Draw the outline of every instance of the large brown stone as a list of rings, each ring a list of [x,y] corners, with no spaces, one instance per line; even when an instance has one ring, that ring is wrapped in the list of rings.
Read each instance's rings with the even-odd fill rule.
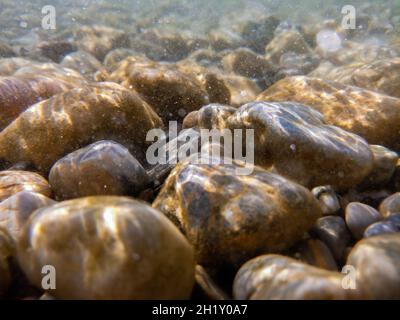
[[[178,225],[195,248],[197,261],[205,267],[213,270],[223,267],[235,268],[245,261],[262,253],[269,252],[276,252],[287,249],[302,237],[314,223],[321,214],[318,204],[312,195],[307,189],[280,176],[266,171],[258,167],[253,167],[254,171],[249,175],[237,175],[237,169],[244,168],[242,164],[191,164],[186,161],[181,163],[173,170],[152,206],[163,212]]]
[[[367,143],[360,137],[345,131],[337,127],[327,125],[320,113],[307,106],[297,103],[280,103],[254,102],[242,106],[231,115],[223,113],[220,115],[226,118],[219,121],[221,129],[253,129],[255,138],[254,145],[255,163],[264,167],[274,166],[279,173],[303,185],[310,187],[325,185],[331,185],[339,189],[345,189],[355,186],[365,178],[372,169],[373,159],[372,154]]]
[[[23,230],[17,246],[19,264],[30,281],[37,286],[41,286],[43,276],[42,271],[43,266],[48,265],[54,266],[56,273],[56,289],[50,292],[55,298],[63,299],[189,299],[194,283],[194,272],[195,266],[192,248],[176,227],[158,211],[144,203],[124,197],[88,197],[64,202],[38,210],[32,216]]]
[[[57,95],[52,98],[34,105],[23,113],[10,125],[0,133],[0,159],[10,163],[15,163],[23,161],[33,165],[42,172],[47,173],[52,165],[63,156],[79,148],[99,140],[112,138],[116,142],[120,143],[129,149],[132,154],[139,159],[143,159],[146,146],[146,134],[150,129],[162,127],[162,121],[146,103],[133,91],[128,90],[117,84],[111,83],[100,83],[79,88]]]
[[[398,150],[400,147],[399,139],[400,125],[400,99],[381,94],[356,87],[343,85],[339,83],[327,81],[316,78],[311,78],[299,76],[286,78],[278,82],[269,88],[260,95],[256,100],[263,101],[294,101],[308,105],[321,112],[327,124],[334,125],[359,135],[366,139],[371,144],[381,145]]]

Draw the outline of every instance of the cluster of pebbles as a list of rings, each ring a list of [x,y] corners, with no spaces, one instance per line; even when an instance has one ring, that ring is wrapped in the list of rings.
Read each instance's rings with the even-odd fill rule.
[[[117,4],[103,3],[101,8],[71,11],[59,21],[62,28],[49,32],[33,28],[40,22],[34,5],[27,5],[19,26],[9,18],[14,2],[3,1],[1,14],[0,71],[0,298],[8,299],[400,299],[400,10],[377,4],[362,5],[356,31],[341,28],[339,11],[329,20],[311,19],[295,24],[255,7],[221,17],[200,34],[175,27],[191,23],[191,19],[183,14],[187,7],[173,3],[134,18]],[[152,165],[146,159],[146,152],[151,143],[145,139],[150,129],[166,129],[170,121],[177,121],[179,128],[198,136],[201,129],[227,130],[254,129],[255,166],[249,175],[236,175],[237,170],[249,165],[239,161],[224,162],[218,157],[207,159],[209,164],[196,164],[189,161]],[[44,266],[52,266],[56,272],[56,288],[43,288]],[[105,19],[94,21],[100,9]]]

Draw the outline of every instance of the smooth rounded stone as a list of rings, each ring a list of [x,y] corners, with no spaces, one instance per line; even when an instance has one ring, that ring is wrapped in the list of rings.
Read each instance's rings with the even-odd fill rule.
[[[368,175],[372,168],[373,160],[372,154],[367,143],[360,137],[336,127],[327,125],[319,112],[307,106],[297,103],[283,102],[279,103],[267,102],[254,102],[242,106],[230,117],[226,121],[226,129],[254,129],[255,143],[255,163],[268,168],[272,163],[280,174],[310,188],[323,185],[330,185],[336,189],[347,189],[358,184]]]
[[[400,84],[400,58],[393,58],[391,59],[384,59],[366,63],[355,64],[351,67],[344,66],[333,69],[332,71],[323,75],[323,79],[335,81],[344,84],[354,86],[374,91],[394,97],[400,98],[400,94],[398,88]]]
[[[363,291],[365,296],[369,299],[400,299],[400,233],[392,234],[382,235],[365,239],[358,242],[351,252],[347,260],[347,265],[351,265],[356,269],[357,273],[356,284]]]
[[[52,193],[51,189],[47,180],[40,175],[36,173],[27,171],[13,170],[7,170],[3,171],[0,171],[0,202],[16,194],[21,191],[30,191],[38,193],[43,195],[47,197],[50,197]]]
[[[400,213],[400,192],[398,192],[388,197],[380,204],[379,209],[380,212],[383,217],[386,218],[396,213]]]
[[[315,225],[310,232],[313,237],[318,239],[325,243],[331,251],[334,257],[339,264],[343,261],[345,250],[351,239],[351,236],[345,222],[342,217],[336,216],[329,216],[318,219]]]
[[[111,83],[99,83],[71,90],[34,105],[24,112],[10,125],[0,133],[0,159],[13,164],[20,162],[27,162],[42,172],[47,173],[55,162],[67,154],[79,148],[103,139],[110,139],[125,146],[139,161],[144,158],[145,148],[147,148],[146,135],[149,130],[162,127],[162,122],[149,105],[144,102],[134,91],[130,91],[117,84]]]
[[[318,204],[310,192],[305,188],[282,177],[254,166],[251,175],[237,175],[238,170],[250,169],[234,161],[232,164],[217,163],[210,161],[206,164],[192,164],[188,160],[179,163],[171,173],[153,204],[153,207],[159,209],[178,225],[195,248],[197,262],[209,270],[217,271],[221,268],[235,268],[248,259],[265,252],[278,252],[289,248],[302,238],[303,234],[309,230],[321,214]]]
[[[62,66],[73,69],[77,71],[87,79],[89,80],[93,80],[93,76],[95,73],[103,68],[103,66],[100,61],[99,61],[91,54],[87,52],[83,51],[76,51],[65,56],[60,63]]]
[[[224,81],[230,92],[230,101],[231,99],[230,105],[235,107],[239,107],[242,105],[256,100],[257,96],[262,92],[262,89],[260,88],[255,80],[240,76],[234,75],[221,75]]]
[[[130,154],[128,149],[121,145],[112,141],[99,141],[71,153],[56,162],[50,171],[49,178],[49,182],[55,195],[58,200],[65,200],[87,196],[102,195],[138,195],[145,187],[148,182],[148,178],[145,170],[139,162]]]
[[[250,48],[256,52],[264,55],[264,51],[267,44],[273,39],[274,33],[280,22],[279,18],[274,16],[270,16],[258,21],[249,21],[243,26],[241,31],[241,35],[245,42],[245,46]]]
[[[56,271],[57,286],[51,293],[56,299],[130,299],[189,299],[194,283],[194,271],[195,267],[193,250],[178,229],[161,213],[144,203],[129,198],[97,196],[65,201],[52,206],[37,210],[23,230],[17,245],[19,264],[31,282],[40,288],[43,276],[41,272],[44,265],[53,265]]]
[[[314,196],[318,201],[322,210],[323,215],[326,216],[332,215],[336,215],[340,214],[341,208],[340,200],[339,200],[338,196],[331,186],[320,186],[322,187],[317,187],[311,190]]]
[[[125,32],[121,30],[114,28],[101,25],[95,25],[91,26],[79,26],[73,31],[74,39],[79,49],[90,53],[95,56],[98,60],[102,62],[107,53],[113,49],[124,47],[128,47],[129,49],[130,42],[129,38]]]
[[[348,204],[346,208],[345,214],[345,218],[347,226],[351,232],[354,238],[358,240],[362,238],[365,231],[369,226],[383,219],[380,213],[372,207],[361,203],[353,202]]]
[[[322,269],[334,271],[338,271],[338,265],[335,260],[331,251],[326,245],[325,243],[317,239],[311,239],[300,242],[295,248],[295,253],[293,257],[308,264]]]
[[[195,299],[205,300],[215,300],[213,301],[222,300],[228,300],[229,298],[227,294],[220,288],[218,286],[209,275],[205,269],[200,265],[196,265],[195,274],[196,286],[192,295],[193,300],[193,294]]]
[[[86,80],[74,71],[70,69],[57,69],[52,65],[44,64],[40,66],[36,65],[22,65],[12,76],[0,78],[0,130],[4,129],[10,123],[22,112],[30,106],[38,102],[49,98],[56,94],[67,91],[77,86],[86,84]]]
[[[13,75],[15,71],[24,66],[28,65],[32,63],[30,60],[18,57],[14,57],[10,58],[1,58],[0,61],[0,76],[9,76]]]
[[[372,151],[374,158],[374,165],[372,171],[362,184],[357,187],[361,189],[375,187],[373,188],[384,187],[389,183],[395,172],[397,163],[399,159],[399,157],[397,153],[389,149],[382,146],[374,145],[370,145],[370,150]]]
[[[11,284],[12,280],[12,272],[10,262],[11,259],[14,255],[14,244],[12,239],[6,230],[0,226],[0,297],[6,294]]]
[[[362,297],[359,292],[355,290],[347,290],[342,287],[343,275],[338,272],[330,271],[314,267],[291,258],[279,255],[271,254],[257,257],[249,261],[242,266],[236,275],[233,286],[234,299],[245,300],[339,300],[358,299]]]
[[[110,80],[121,84],[127,88],[136,90],[154,109],[161,118],[165,121],[174,120],[172,121],[182,120],[185,115],[190,112],[198,109],[202,106],[212,102],[229,103],[230,96],[228,100],[225,94],[229,94],[229,90],[218,79],[214,74],[196,74],[199,70],[164,63],[158,63],[138,57],[129,57],[119,64],[119,67],[110,75]],[[222,95],[222,101],[212,101],[219,97],[221,90],[227,93]]]
[[[208,40],[212,49],[218,52],[226,50],[233,50],[243,46],[243,39],[237,33],[227,30],[212,30],[208,35]]]
[[[222,64],[224,68],[227,72],[231,72],[244,77],[253,78],[257,79],[258,78],[268,77],[274,75],[276,71],[273,65],[269,64],[271,63],[262,56],[258,55],[249,49],[241,48],[235,50],[224,56],[222,60]]]
[[[19,192],[8,198],[0,203],[0,227],[7,229],[11,237],[16,241],[21,230],[31,215],[36,209],[54,204],[55,201],[39,193],[31,191],[25,190]]]
[[[343,85],[339,83],[301,76],[296,76],[283,79],[271,86],[256,99],[262,101],[294,101],[308,105],[322,113],[327,124],[338,126],[345,130],[356,134],[364,138],[371,144],[381,145],[395,150],[399,149],[399,144],[398,133],[400,130],[400,99],[392,97],[357,87]]]
[[[284,31],[275,36],[271,42],[266,46],[265,51],[265,56],[268,61],[272,64],[278,65],[281,59],[282,55],[286,53],[291,52],[298,54],[304,54],[312,56],[313,54],[311,49],[300,33],[294,30],[290,30],[288,31]]]
[[[385,219],[384,221],[378,222],[371,225],[366,229],[363,235],[364,238],[368,238],[386,234],[398,233],[400,232],[400,228],[390,221],[389,221]]]

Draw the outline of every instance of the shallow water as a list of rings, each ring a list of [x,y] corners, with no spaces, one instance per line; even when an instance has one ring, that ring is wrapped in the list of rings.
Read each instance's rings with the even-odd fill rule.
[[[231,299],[400,299],[400,162],[400,0],[369,1],[307,0],[125,0],[119,1],[45,0],[27,1],[0,0],[0,298],[13,299]],[[45,285],[42,277],[49,272]]]

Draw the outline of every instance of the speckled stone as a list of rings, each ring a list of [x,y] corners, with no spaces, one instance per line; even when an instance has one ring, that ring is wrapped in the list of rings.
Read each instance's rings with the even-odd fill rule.
[[[328,126],[320,113],[307,106],[301,104],[285,102],[280,103],[254,102],[242,106],[231,116],[226,121],[226,129],[254,129],[255,145],[255,163],[264,167],[268,167],[273,164],[275,168],[280,174],[308,187],[314,187],[324,185],[330,185],[338,189],[347,189],[358,184],[368,175],[372,168],[373,160],[372,154],[367,143],[360,137],[333,126]]]
[[[56,162],[50,171],[49,178],[50,183],[57,199],[62,200],[95,195],[138,195],[146,186],[148,182],[148,178],[145,170],[139,162],[130,154],[128,149],[121,145],[112,141],[103,140],[94,143],[86,147],[73,152]]]
[[[10,197],[19,192],[24,190],[29,191],[35,192],[43,195],[50,198],[52,192],[47,180],[40,175],[39,174],[27,171],[13,170],[0,171],[0,202]]]
[[[162,122],[149,105],[142,100],[135,92],[130,91],[115,83],[98,83],[79,88],[57,95],[52,98],[34,105],[24,112],[10,125],[0,133],[0,159],[13,164],[19,162],[27,162],[45,174],[47,174],[53,164],[62,157],[71,152],[96,141],[108,138],[120,143],[129,149],[132,154],[139,159],[144,157],[145,150],[148,145],[146,138],[147,133],[150,129],[162,127]]]
[[[7,229],[11,237],[16,241],[21,230],[31,215],[36,209],[54,204],[56,202],[51,199],[39,193],[31,191],[24,190],[19,192],[8,198],[0,203],[0,227]]]
[[[335,82],[327,81],[320,79],[301,76],[288,77],[276,83],[258,96],[257,100],[262,101],[294,101],[308,105],[321,112],[327,124],[338,126],[348,131],[359,135],[367,140],[371,144],[381,145],[393,149],[399,149],[399,145],[398,133],[400,130],[400,99],[364,89],[345,85]]]
[[[395,234],[382,235],[365,239],[357,243],[351,252],[347,261],[347,265],[353,265],[357,272],[357,284],[364,293],[365,296],[370,299],[400,299],[400,233]]]
[[[192,248],[174,225],[159,212],[144,203],[124,197],[105,197],[99,196],[67,201],[52,206],[37,210],[23,230],[17,246],[19,264],[30,281],[37,286],[41,286],[42,277],[41,270],[44,265],[51,265],[56,268],[57,289],[50,293],[57,299],[186,299],[190,297],[194,282],[194,264]]]
[[[236,275],[233,287],[234,298],[242,300],[303,300],[343,300],[360,298],[359,292],[354,290],[345,290],[342,286],[343,275],[338,272],[330,271],[314,267],[288,257],[277,255],[263,255],[249,261],[242,266]]]
[[[209,269],[217,269],[222,266],[236,267],[248,259],[264,252],[275,252],[287,249],[302,237],[305,232],[310,229],[321,214],[317,201],[307,189],[280,176],[256,167],[250,175],[237,175],[237,169],[244,166],[237,163],[229,164],[191,164],[186,161],[181,163],[173,170],[152,206],[164,213],[179,226],[194,247],[198,263]]]
[[[337,262],[340,263],[343,261],[345,249],[350,242],[351,238],[350,233],[343,218],[336,216],[329,216],[318,219],[316,224],[311,231],[311,234],[325,243],[332,252]]]
[[[361,203],[353,202],[348,204],[346,208],[345,214],[345,218],[347,226],[355,239],[361,239],[363,236],[365,230],[371,225],[383,219],[380,213],[372,207]]]

